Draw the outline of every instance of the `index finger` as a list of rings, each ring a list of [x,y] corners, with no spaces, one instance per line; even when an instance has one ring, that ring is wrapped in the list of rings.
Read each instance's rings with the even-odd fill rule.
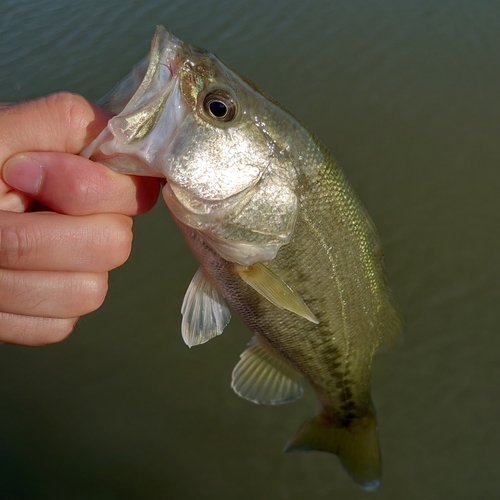
[[[0,131],[0,165],[4,164],[7,159],[15,154],[27,151],[53,151],[77,154],[92,140],[98,135],[112,115],[108,112],[94,105],[79,95],[63,92],[30,101],[10,106],[6,106],[1,109],[2,114],[5,118],[6,129]]]
[[[49,212],[24,213],[4,212],[0,211],[0,269],[46,271],[106,272],[123,264],[127,259],[130,253],[132,237],[131,229],[132,221],[129,217],[117,214],[99,214],[75,217]]]

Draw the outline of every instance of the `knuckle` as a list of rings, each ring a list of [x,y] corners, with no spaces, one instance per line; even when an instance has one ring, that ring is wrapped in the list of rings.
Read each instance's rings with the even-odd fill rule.
[[[50,330],[46,331],[46,333],[40,340],[44,343],[39,345],[45,345],[57,343],[62,341],[66,339],[73,331],[76,325],[78,318],[65,318],[63,319],[57,319]]]
[[[13,269],[22,267],[26,261],[36,255],[37,251],[40,246],[40,236],[33,227],[28,228],[28,226],[22,223],[19,219],[15,224],[0,225],[0,265],[5,268],[9,268]]]
[[[104,272],[100,273],[82,275],[72,282],[72,290],[67,294],[68,302],[65,308],[69,315],[83,315],[94,311],[103,305],[108,289],[108,274]]]
[[[88,119],[89,112],[89,104],[86,99],[79,95],[68,92],[60,92],[47,96],[47,104],[58,113],[63,124],[72,125],[79,125]]]
[[[117,259],[118,265],[123,264],[129,257],[131,252],[132,246],[133,235],[132,234],[132,219],[128,217],[124,216],[118,216],[117,218],[119,222],[117,225],[117,233],[116,237],[117,253]]]
[[[93,276],[92,282],[88,288],[88,292],[85,310],[81,312],[84,314],[94,311],[102,306],[108,291],[108,273],[100,273]]]
[[[71,318],[67,319],[53,318],[31,317],[29,319],[34,321],[27,322],[19,337],[19,343],[23,345],[36,346],[41,346],[53,344],[64,341],[73,331],[78,318]]]
[[[81,316],[93,312],[103,305],[108,289],[107,273],[97,273],[73,272],[62,274],[58,273],[54,278],[50,277],[50,281],[42,283],[26,295],[17,291],[15,297],[9,301],[8,293],[2,294],[0,289],[0,302],[4,308],[16,313],[63,319]]]
[[[52,117],[56,119],[59,124],[67,130],[73,131],[78,130],[85,130],[87,126],[94,118],[94,112],[92,107],[88,101],[82,96],[68,92],[58,92],[45,97],[45,104],[48,110],[52,113]],[[74,139],[74,134],[68,134],[66,148],[66,152],[77,153],[81,148],[82,144]]]
[[[106,255],[106,271],[115,268],[123,264],[128,258],[131,252],[132,246],[132,221],[130,217],[117,214],[104,214],[100,217],[105,217],[107,220],[101,220],[99,225],[96,229],[97,234],[90,235],[96,246],[96,250],[101,255]]]

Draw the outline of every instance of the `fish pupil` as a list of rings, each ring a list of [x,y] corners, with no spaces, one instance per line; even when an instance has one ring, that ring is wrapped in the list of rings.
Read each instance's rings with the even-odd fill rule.
[[[210,112],[217,118],[223,118],[227,113],[227,107],[224,102],[218,101],[211,101],[209,105]]]
[[[203,109],[206,115],[219,122],[227,122],[232,120],[236,115],[236,104],[233,98],[226,92],[222,90],[217,90],[205,96],[203,102]]]

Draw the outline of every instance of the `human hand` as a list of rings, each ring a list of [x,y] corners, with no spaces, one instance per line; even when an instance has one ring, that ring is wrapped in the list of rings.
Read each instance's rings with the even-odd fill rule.
[[[124,263],[129,256],[132,238],[130,216],[146,211],[155,204],[159,191],[159,179],[125,176],[77,155],[105,126],[111,115],[77,95],[59,93],[25,103],[0,108],[0,341],[28,345],[44,345],[62,340],[72,331],[78,318],[100,307],[106,295],[108,271]],[[33,211],[41,204],[45,211]]]

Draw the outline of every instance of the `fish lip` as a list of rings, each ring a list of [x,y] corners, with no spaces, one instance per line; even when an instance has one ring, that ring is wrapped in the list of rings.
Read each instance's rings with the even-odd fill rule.
[[[171,53],[171,57],[167,57],[167,66],[172,75],[177,74],[182,66],[186,64],[196,64],[190,60],[190,56],[199,57],[204,57],[210,54],[210,52],[202,48],[184,41],[175,36],[170,30],[162,26],[157,26],[157,30],[156,35],[158,36],[165,32],[167,33],[168,37],[164,44],[162,52],[167,53]]]

